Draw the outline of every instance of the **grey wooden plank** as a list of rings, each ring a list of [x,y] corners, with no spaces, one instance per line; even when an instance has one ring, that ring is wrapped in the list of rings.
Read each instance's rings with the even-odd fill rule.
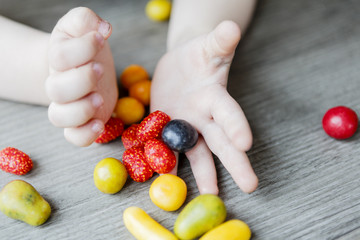
[[[345,235],[341,237],[337,238],[338,240],[353,239],[360,239],[360,229],[356,229],[356,230],[351,231]]]
[[[231,69],[228,88],[233,97],[240,103],[248,118],[254,134],[254,143],[249,155],[260,181],[259,189],[249,195],[241,192],[216,158],[220,194],[228,209],[228,218],[240,218],[249,224],[253,232],[253,239],[359,239],[360,215],[359,199],[360,195],[358,172],[360,165],[359,133],[349,140],[337,141],[326,136],[321,127],[321,117],[329,107],[345,104],[360,113],[359,88],[360,64],[360,31],[358,27],[360,5],[358,1],[297,1],[273,0],[260,1],[252,25],[240,44]],[[30,154],[36,164],[34,170],[21,178],[33,184],[49,201],[54,210],[51,218],[43,226],[35,228],[7,218],[0,213],[0,239],[133,239],[122,224],[122,213],[126,207],[133,205],[143,207],[152,217],[171,230],[178,212],[168,213],[155,208],[148,197],[149,182],[141,184],[129,181],[121,192],[111,196],[100,193],[93,184],[92,171],[97,162],[105,157],[121,158],[124,150],[119,140],[106,145],[93,145],[87,148],[78,148],[66,142],[63,138],[61,129],[55,128],[48,122],[46,108],[1,100],[0,105],[0,147],[15,146]],[[167,25],[149,22],[143,12],[146,1],[79,1],[46,1],[40,0],[26,1],[0,0],[0,13],[43,30],[50,31],[59,17],[75,6],[84,5],[93,9],[113,24],[114,32],[110,39],[118,74],[127,64],[140,63],[152,72],[159,57],[164,53]],[[178,174],[188,183],[189,193],[187,202],[198,194],[188,162],[182,157]],[[0,172],[0,186],[18,177]]]

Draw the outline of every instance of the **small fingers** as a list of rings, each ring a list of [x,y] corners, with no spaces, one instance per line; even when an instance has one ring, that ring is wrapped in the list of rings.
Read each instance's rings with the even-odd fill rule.
[[[77,146],[83,147],[91,145],[101,133],[104,129],[104,123],[101,121],[97,119],[93,119],[91,120],[85,124],[79,127],[73,128],[65,128],[64,131],[64,135],[67,141]]]
[[[95,90],[98,81],[103,74],[104,70],[101,64],[92,62],[91,63],[63,72],[57,73],[50,75],[46,81],[46,92],[50,100],[62,104],[67,103],[81,98],[87,95],[91,92]]]
[[[70,38],[62,39],[55,41],[50,45],[49,52],[49,63],[52,68],[57,71],[64,71],[76,67],[80,66],[88,62],[95,57],[98,52],[104,45],[105,41],[101,34],[97,32],[93,31],[86,34],[78,38]]]
[[[58,127],[69,128],[76,127],[84,124],[90,120],[95,114],[98,108],[99,108],[103,105],[104,101],[101,95],[97,93],[93,93],[77,101],[65,104],[59,104],[54,102],[50,104],[48,111],[48,115],[50,122],[54,125]]]
[[[214,122],[210,122],[202,127],[201,132],[207,144],[212,152],[217,155],[221,162],[231,175],[234,180],[241,189],[245,192],[249,193],[255,190],[258,184],[258,180],[252,168],[249,160],[245,152],[237,150],[232,144],[221,128]]]
[[[65,15],[59,20],[54,29],[53,33],[58,34],[63,34],[72,37],[79,37],[91,31],[98,31],[106,40],[111,34],[112,28],[110,24],[106,21],[102,19],[94,12],[90,9],[85,7],[78,7],[73,9],[72,9]]]
[[[207,146],[203,138],[200,135],[198,142],[194,148],[187,152],[186,155],[189,160],[194,176],[195,177],[200,194],[218,194],[219,190],[217,184],[217,177],[215,165],[213,159],[212,153]]]
[[[211,104],[211,114],[217,124],[221,126],[225,133],[231,141],[236,148],[240,151],[247,151],[251,148],[252,144],[252,135],[251,130],[245,115],[238,103],[226,92],[226,94],[224,90],[224,94],[220,97],[214,99],[213,104]]]

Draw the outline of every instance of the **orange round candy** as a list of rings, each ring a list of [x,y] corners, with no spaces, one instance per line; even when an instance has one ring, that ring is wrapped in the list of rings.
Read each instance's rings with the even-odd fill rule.
[[[166,211],[175,211],[180,208],[183,204],[186,198],[187,192],[187,188],[186,184],[180,177],[170,174],[164,174],[156,178],[151,185],[149,190],[149,194],[150,198],[155,205],[162,209]]]
[[[120,81],[122,85],[124,88],[129,89],[131,85],[132,85],[135,83],[140,81],[149,79],[149,76],[146,70],[146,69],[139,65],[133,64],[125,68],[120,77]]]
[[[129,96],[137,99],[146,106],[148,106],[150,102],[150,98],[151,82],[150,80],[142,80],[144,81],[140,81],[130,86],[129,91]]]
[[[142,120],[144,116],[145,112],[145,108],[143,104],[138,100],[134,98],[130,97],[124,97],[119,99],[116,105],[114,112],[117,118],[120,118],[126,125],[130,125],[134,123],[136,123]]]

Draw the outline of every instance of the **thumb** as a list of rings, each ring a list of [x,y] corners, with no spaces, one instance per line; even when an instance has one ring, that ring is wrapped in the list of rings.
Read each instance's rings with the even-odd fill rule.
[[[223,21],[207,36],[205,48],[209,56],[215,58],[221,58],[227,61],[231,61],[234,54],[236,48],[240,40],[241,36],[241,32],[239,26],[235,23],[231,21]]]
[[[79,7],[71,10],[59,20],[57,24],[54,29],[54,30],[72,37],[80,37],[91,31],[97,31],[106,39],[111,35],[112,29],[111,24],[101,18],[94,12],[90,9],[85,7]]]

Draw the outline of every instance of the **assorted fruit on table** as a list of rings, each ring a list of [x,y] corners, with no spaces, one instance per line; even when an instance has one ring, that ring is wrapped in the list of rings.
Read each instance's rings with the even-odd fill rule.
[[[151,178],[154,172],[161,174],[168,173],[176,166],[176,159],[175,155],[167,145],[159,138],[161,135],[162,130],[170,120],[170,117],[166,114],[160,111],[155,111],[142,120],[139,124],[131,125],[128,130],[123,131],[126,134],[121,137],[124,142],[124,146],[126,149],[122,157],[122,161],[126,168],[130,176],[134,181],[143,182]]]
[[[125,150],[121,160],[111,157],[103,159],[96,164],[93,174],[94,185],[104,194],[115,194],[121,190],[129,177],[137,182],[145,182],[152,178],[155,172],[159,174],[151,184],[149,190],[149,196],[153,204],[164,211],[178,211],[187,199],[187,186],[183,179],[170,173],[176,166],[176,157],[174,152],[185,153],[196,145],[199,135],[195,128],[189,123],[182,119],[172,119],[164,112],[158,110],[151,113],[145,117],[146,108],[149,106],[150,100],[151,81],[148,74],[144,68],[138,65],[129,65],[120,76],[120,82],[128,91],[129,95],[119,99],[113,115],[105,125],[104,132],[94,141],[99,144],[104,144],[114,140],[120,138]],[[196,197],[187,204],[180,212],[174,224],[172,232],[159,224],[143,210],[139,207],[133,206],[126,209],[123,214],[123,220],[126,227],[136,239],[195,239],[200,237],[200,240],[220,239],[250,239],[251,233],[249,226],[243,221],[236,219],[226,220],[227,211],[224,203],[217,195],[204,194]],[[32,185],[22,180],[14,180],[5,185],[0,193],[0,210],[7,216],[35,226],[43,224],[49,217],[51,213],[51,208],[49,204],[37,191]],[[324,131],[330,136],[336,139],[347,139],[354,135],[358,127],[358,118],[354,110],[344,106],[338,106],[328,110],[323,117],[322,124]],[[29,155],[13,147],[7,147],[0,151],[0,168],[4,171],[12,174],[23,175],[29,172],[33,167],[33,163]]]
[[[114,111],[114,116],[122,120],[125,125],[129,125],[140,122],[144,118],[146,110],[146,107],[148,107],[150,102],[150,97],[151,83],[149,75],[145,68],[141,66],[136,64],[132,64],[125,68],[122,73],[120,77],[120,83],[123,88],[128,91],[128,96],[121,97],[117,102]]]
[[[198,138],[198,133],[192,125],[183,119],[172,119],[165,113],[159,110],[151,113],[145,117],[146,112],[150,102],[151,80],[146,69],[139,65],[133,64],[124,69],[119,80],[128,95],[118,99],[113,115],[105,125],[104,130],[94,143],[104,144],[114,140],[120,138],[125,150],[120,160],[111,157],[103,159],[96,164],[93,174],[94,185],[102,192],[106,194],[115,194],[121,190],[129,177],[136,182],[145,182],[152,178],[155,173],[161,174],[151,183],[149,190],[149,196],[153,204],[162,210],[171,212],[179,210],[187,199],[187,186],[183,179],[169,173],[176,167],[176,158],[174,152],[185,153],[196,145]],[[130,233],[138,240],[157,239],[171,240],[182,239],[221,240],[246,240],[251,238],[251,230],[245,222],[237,219],[226,220],[227,212],[225,204],[218,196],[210,194],[202,194],[191,200],[179,213],[173,227],[173,232],[167,229],[157,222],[142,209],[135,206],[128,207],[123,213],[123,222]],[[13,180],[4,186],[0,193],[0,209],[6,216],[26,223],[33,226],[38,226],[46,222],[52,212],[49,204],[31,184],[22,180]],[[330,109],[323,115],[322,126],[327,135],[338,140],[351,138],[356,132],[358,127],[358,117],[355,111],[345,106],[338,106]],[[0,169],[6,172],[17,175],[23,175],[29,172],[33,167],[33,163],[29,155],[13,147],[7,147],[0,151]],[[149,0],[144,11],[148,18],[156,22],[166,21],[170,18],[171,8],[171,2],[167,0]]]
[[[131,234],[138,240],[157,239],[161,239],[165,240],[172,239],[182,239],[187,240],[200,238],[200,240],[248,240],[251,236],[251,231],[248,225],[243,221],[236,219],[225,221],[227,213],[225,204],[218,196],[210,194],[204,194],[198,196],[189,202],[180,212],[174,224],[174,233],[162,226],[152,218],[142,209],[138,207],[132,206],[126,209],[123,214],[123,220],[126,227]]]
[[[136,181],[141,182],[149,180],[155,172],[162,174],[153,181],[149,190],[149,196],[154,205],[165,211],[177,211],[185,202],[187,195],[187,187],[185,182],[179,177],[168,173],[176,166],[176,159],[173,151],[182,153],[188,151],[196,145],[198,138],[198,133],[189,123],[181,119],[172,119],[163,112],[155,111],[147,116],[139,123],[134,123],[125,130],[121,137],[125,150],[122,161],[131,178]],[[208,240],[251,239],[251,230],[246,223],[237,219],[226,220],[226,207],[222,200],[217,196],[209,194],[202,194],[190,201],[180,212],[174,224],[172,232],[157,222],[142,209],[135,206],[127,208],[123,214],[123,220],[127,230],[138,240],[154,239],[193,239]],[[342,106],[338,106],[328,110],[323,117],[322,123],[324,131],[330,136],[336,139],[347,139],[354,135],[358,126],[358,117],[352,109]]]
[[[122,157],[122,163],[126,169],[129,176],[135,181],[140,182],[144,182],[150,179],[154,173],[165,174],[171,172],[176,165],[176,158],[173,151],[186,152],[196,145],[198,137],[198,133],[189,123],[184,120],[176,119],[172,120],[167,114],[159,110],[155,111],[144,117],[145,109],[149,105],[150,101],[151,81],[146,69],[139,65],[133,64],[125,68],[120,77],[120,82],[123,87],[128,90],[129,96],[121,97],[118,101],[113,115],[105,126],[103,133],[94,141],[97,143],[107,143],[120,137],[122,141],[125,151]]]

